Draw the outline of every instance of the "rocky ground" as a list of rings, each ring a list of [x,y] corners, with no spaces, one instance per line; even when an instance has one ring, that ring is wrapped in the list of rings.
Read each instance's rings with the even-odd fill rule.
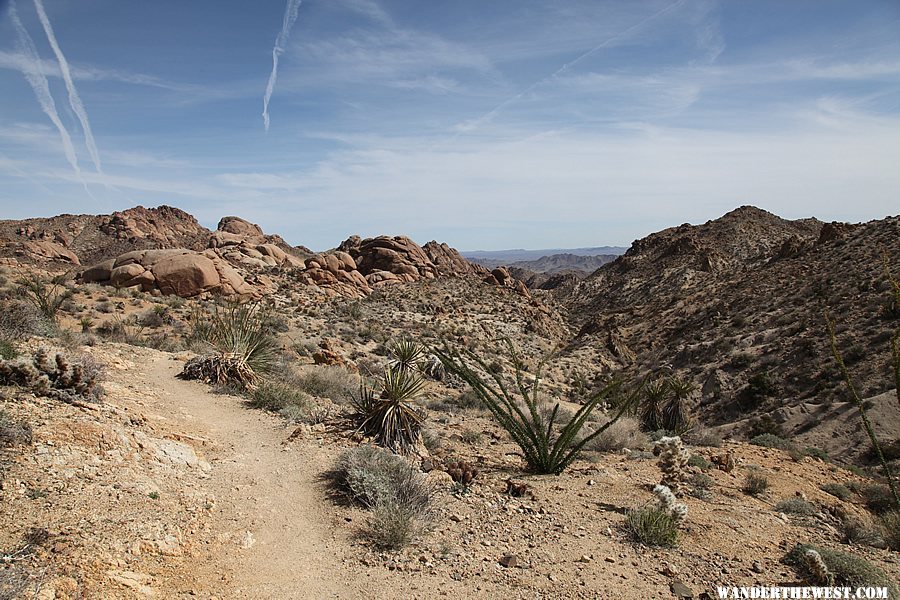
[[[407,238],[350,238],[334,251],[318,254],[290,246],[241,219],[225,218],[214,233],[161,209],[136,209],[107,217],[64,217],[2,226],[4,264],[0,269],[1,330],[22,355],[42,347],[103,365],[103,401],[68,403],[17,387],[0,387],[0,523],[0,596],[23,597],[364,597],[667,598],[713,592],[715,584],[800,584],[800,577],[780,559],[798,542],[839,549],[864,557],[898,580],[900,555],[858,535],[848,545],[848,522],[875,523],[865,505],[874,474],[864,432],[830,361],[814,298],[825,297],[842,324],[837,335],[883,439],[896,439],[900,413],[885,364],[893,318],[878,252],[897,265],[897,218],[851,227],[787,221],[746,208],[703,226],[683,226],[655,234],[581,283],[563,278],[553,291],[528,290],[505,270],[490,272],[465,263],[453,249],[433,242],[421,247]],[[542,357],[556,353],[541,373],[543,396],[573,410],[615,372],[634,378],[649,372],[677,373],[696,384],[688,516],[676,549],[651,548],[633,541],[624,528],[626,512],[650,502],[661,473],[647,435],[632,424],[616,441],[593,447],[560,476],[527,475],[514,443],[457,380],[430,381],[416,404],[427,414],[423,468],[438,489],[431,532],[401,551],[379,551],[365,534],[372,514],[338,494],[327,476],[342,453],[363,441],[347,419],[347,396],[358,389],[359,377],[380,374],[390,343],[402,338],[475,351],[497,374],[512,375],[516,363],[498,340],[510,339],[531,374]],[[245,397],[176,377],[187,360],[204,347],[197,340],[214,292],[244,285],[265,305],[282,349],[279,378],[300,390],[303,406],[278,414],[250,407]],[[21,326],[34,321],[15,281],[67,272],[57,330]],[[185,271],[183,297],[163,294],[160,285],[173,272],[155,266],[183,248],[207,258],[214,270]],[[85,265],[114,260],[103,276],[90,282],[86,268],[39,258],[26,242],[47,241],[55,229],[65,236],[52,238]],[[806,453],[747,444],[765,414],[765,430],[782,434]],[[466,490],[450,482],[444,466],[460,459],[475,465],[480,473]],[[753,375],[772,374],[770,392],[742,405]],[[770,487],[755,497],[742,491],[749,474],[765,475]],[[807,515],[789,514],[775,505],[790,499],[809,502]],[[821,489],[829,483],[847,487],[843,500]],[[507,494],[509,480],[528,489],[521,497]],[[110,237],[111,257],[91,245]],[[151,283],[129,287],[126,271]],[[223,265],[239,277],[226,287]]]

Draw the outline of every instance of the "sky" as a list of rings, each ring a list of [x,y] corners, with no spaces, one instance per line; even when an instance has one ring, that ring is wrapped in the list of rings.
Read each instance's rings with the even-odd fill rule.
[[[422,243],[436,238],[461,249],[566,248],[628,244],[654,231],[686,222],[701,223],[748,203],[788,218],[863,221],[900,213],[900,0],[456,0],[447,3],[424,0],[157,0],[0,0],[0,219],[13,219],[69,213],[106,213],[135,206],[177,205],[211,228],[224,215],[239,215],[292,242],[320,250],[334,247],[350,235],[405,234]]]

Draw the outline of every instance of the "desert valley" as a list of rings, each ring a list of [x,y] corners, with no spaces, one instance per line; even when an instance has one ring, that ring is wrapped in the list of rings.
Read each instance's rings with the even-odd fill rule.
[[[176,207],[136,208],[114,213],[0,221],[0,568],[1,598],[459,598],[717,598],[717,587],[821,585],[884,588],[894,597],[900,577],[900,508],[889,477],[900,470],[900,216],[858,224],[789,219],[746,205],[704,224],[674,226],[635,241],[622,255],[563,256],[505,264],[469,261],[447,244],[398,236],[349,237],[324,253],[293,245],[237,216],[223,217],[213,232]]]

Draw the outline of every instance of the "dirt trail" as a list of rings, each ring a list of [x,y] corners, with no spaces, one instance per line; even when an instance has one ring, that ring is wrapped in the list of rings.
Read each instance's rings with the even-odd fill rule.
[[[217,449],[207,486],[217,504],[232,522],[224,525],[236,543],[224,544],[225,551],[216,553],[212,560],[198,564],[192,578],[199,583],[217,582],[223,596],[229,598],[316,598],[359,597],[359,593],[341,578],[340,547],[321,509],[324,493],[317,478],[327,467],[326,458],[313,452],[287,451],[281,445],[286,435],[281,421],[260,411],[248,410],[237,397],[211,393],[205,384],[175,379],[183,363],[158,354],[144,368],[148,383],[158,394],[161,412],[182,423],[190,424]]]

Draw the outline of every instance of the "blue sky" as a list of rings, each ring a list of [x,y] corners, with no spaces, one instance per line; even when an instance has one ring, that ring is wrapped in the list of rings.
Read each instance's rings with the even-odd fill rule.
[[[435,238],[466,250],[624,245],[662,227],[714,218],[742,204],[753,204],[789,218],[862,221],[900,213],[900,2],[893,0],[691,0],[547,1],[305,0],[298,5],[273,1],[0,0],[0,218],[47,216],[64,212],[106,213],[136,205],[172,204],[190,212],[208,227],[227,214],[240,215],[293,242],[324,250],[351,235],[407,234],[421,243]],[[270,80],[269,129],[264,127],[263,99]],[[272,80],[273,52],[278,55],[277,77]]]

